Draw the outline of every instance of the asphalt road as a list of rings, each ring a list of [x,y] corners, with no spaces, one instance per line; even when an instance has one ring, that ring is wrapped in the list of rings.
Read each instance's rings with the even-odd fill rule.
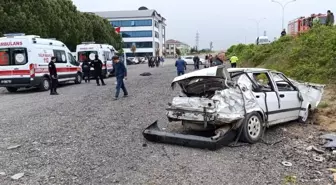
[[[211,151],[147,142],[142,135],[142,130],[157,119],[162,127],[167,127],[165,107],[178,92],[170,90],[170,83],[176,74],[172,60],[166,60],[166,65],[161,68],[148,69],[146,64],[129,67],[129,77],[126,83],[130,96],[116,101],[112,101],[115,90],[114,78],[106,79],[107,87],[97,87],[94,82],[90,84],[70,85],[63,86],[58,90],[61,96],[50,96],[48,92],[39,92],[31,90],[10,94],[1,88],[0,93],[0,184],[26,184],[30,185],[43,184],[101,184],[105,185],[114,184],[156,184],[160,185],[187,184],[204,184],[249,185],[280,184],[291,176],[296,176],[297,184],[329,184],[329,175],[326,169],[335,165],[329,155],[325,162],[316,162],[312,159],[315,153],[304,151],[307,146],[314,145],[318,142],[316,138],[319,133],[312,125],[300,125],[292,123],[273,128],[268,131],[265,139],[274,145],[261,143],[238,147],[225,147],[217,151]],[[12,180],[11,176],[18,173],[24,173],[23,177],[18,180]],[[281,164],[284,160],[292,163],[293,167],[286,167]],[[149,72],[153,75],[145,77],[138,75],[143,72]],[[11,150],[7,148],[16,145],[20,146]]]

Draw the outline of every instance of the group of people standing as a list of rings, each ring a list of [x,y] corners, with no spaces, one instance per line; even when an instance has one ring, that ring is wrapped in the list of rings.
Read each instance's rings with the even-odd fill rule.
[[[237,67],[238,57],[234,55],[230,57],[229,61],[226,61],[225,52],[220,52],[214,57],[211,55],[210,54],[205,56],[206,63],[209,65],[205,64],[204,68],[209,67],[223,65],[227,68],[235,68]],[[186,70],[187,70],[187,63],[179,56],[177,61],[175,62],[175,66],[177,70],[177,76],[184,75]],[[198,56],[196,56],[193,58],[194,64],[194,68],[195,70],[199,69],[200,60]]]
[[[164,66],[164,58],[163,56],[151,57],[147,57],[146,55],[146,60],[148,60],[148,67],[152,68],[157,67],[161,66],[160,65],[160,62],[162,67]]]
[[[90,83],[90,68],[93,67],[94,69],[94,76],[96,80],[97,86],[100,86],[99,80],[99,78],[101,82],[104,87],[106,85],[103,79],[102,70],[103,63],[102,62],[99,58],[98,55],[95,55],[95,61],[94,59],[91,63],[86,57],[84,60],[82,64],[82,67],[83,77],[85,81],[85,83]]]
[[[127,80],[127,70],[124,63],[120,61],[119,56],[114,56],[112,57],[113,63],[113,69],[111,73],[113,74],[114,72],[116,79],[116,91],[115,95],[114,100],[118,99],[120,93],[120,89],[122,89],[124,94],[124,98],[128,96],[128,92],[125,86],[124,81],[125,80]],[[89,60],[85,59],[82,64],[82,67],[83,77],[86,83],[91,81],[90,80],[90,68],[93,67],[94,69],[94,75],[96,80],[97,86],[100,86],[99,79],[104,87],[106,85],[103,79],[102,70],[103,62],[99,59],[98,55],[95,55],[95,59],[94,60],[90,62]],[[50,91],[50,95],[59,95],[56,90],[57,89],[58,81],[57,68],[55,64],[56,60],[56,57],[51,57],[51,60],[49,64],[48,63],[50,78],[51,86]]]

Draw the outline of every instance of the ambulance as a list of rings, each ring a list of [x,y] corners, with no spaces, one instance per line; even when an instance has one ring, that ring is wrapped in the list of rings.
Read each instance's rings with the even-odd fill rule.
[[[26,35],[22,33],[14,34],[5,34],[4,37],[0,37],[0,87],[5,87],[10,92],[15,92],[20,88],[25,88],[36,87],[43,91],[46,91],[50,89],[50,79],[48,67],[51,57],[56,56],[56,61],[55,63],[58,75],[58,81],[61,83],[72,81],[77,84],[82,83],[82,72],[79,64],[72,55],[70,51],[65,44],[55,39],[46,39],[36,35]]]
[[[115,48],[111,45],[105,44],[97,44],[94,42],[84,42],[81,44],[76,46],[76,55],[78,60],[81,65],[84,60],[94,61],[93,60],[95,59],[95,55],[98,55],[98,57],[103,63],[102,71],[102,75],[106,78],[107,78],[112,75],[111,73],[113,69],[113,65],[112,58],[116,53],[116,52]],[[91,74],[92,72],[93,74],[94,70],[91,66]],[[94,75],[89,75],[92,76]]]

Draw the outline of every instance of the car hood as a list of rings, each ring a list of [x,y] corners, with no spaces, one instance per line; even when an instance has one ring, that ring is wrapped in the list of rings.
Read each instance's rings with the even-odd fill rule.
[[[173,84],[180,81],[191,78],[200,77],[220,77],[225,78],[224,75],[229,78],[229,74],[227,70],[224,66],[216,66],[208,68],[207,68],[191,72],[174,78],[173,82],[172,80],[172,84]]]

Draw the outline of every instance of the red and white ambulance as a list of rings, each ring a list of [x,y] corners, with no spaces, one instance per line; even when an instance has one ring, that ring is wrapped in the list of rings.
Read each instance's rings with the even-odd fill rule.
[[[72,55],[69,49],[61,42],[54,39],[45,39],[35,35],[15,34],[6,34],[0,38],[0,87],[5,87],[10,92],[15,92],[20,88],[38,87],[41,90],[49,90],[50,86],[50,80],[48,68],[48,64],[50,61],[51,57],[56,56],[56,63],[55,63],[58,75],[58,79],[60,83],[64,82],[73,81],[77,84],[82,83],[82,73],[79,64]]]
[[[102,75],[107,78],[112,75],[111,73],[113,69],[113,65],[112,58],[116,53],[116,52],[115,48],[111,45],[105,44],[97,44],[94,42],[84,42],[81,44],[76,46],[76,53],[77,59],[80,63],[80,64],[85,60],[93,61],[95,59],[95,55],[98,55],[99,59],[103,62],[102,72],[103,74]],[[93,73],[94,68],[91,68],[91,73]]]

